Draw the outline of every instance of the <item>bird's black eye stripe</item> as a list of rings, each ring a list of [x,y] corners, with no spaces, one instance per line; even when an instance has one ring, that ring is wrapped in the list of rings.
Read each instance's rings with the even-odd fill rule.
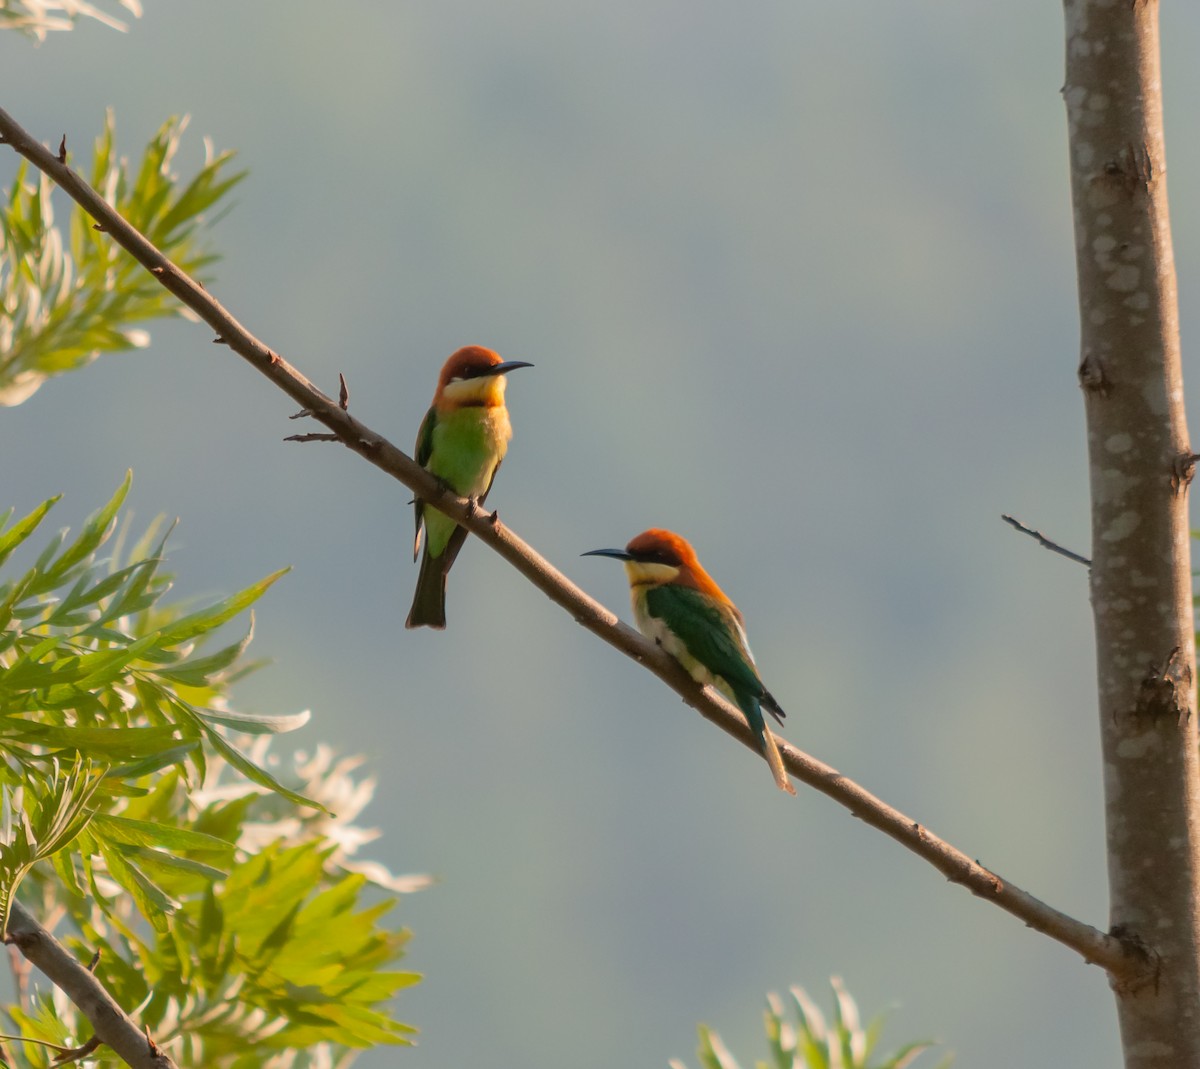
[[[672,567],[679,567],[682,563],[677,554],[667,549],[656,549],[636,554],[636,560],[642,563],[666,565]]]
[[[492,365],[483,365],[481,366],[474,366],[465,368],[461,371],[448,379],[448,383],[455,383],[487,376],[493,373]]]

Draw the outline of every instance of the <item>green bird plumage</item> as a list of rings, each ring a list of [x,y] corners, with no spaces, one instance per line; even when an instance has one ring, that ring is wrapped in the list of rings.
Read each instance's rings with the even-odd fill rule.
[[[434,400],[419,429],[416,447],[416,461],[461,496],[485,500],[513,433],[504,399],[507,372],[532,365],[522,361],[503,361],[493,350],[470,345],[455,352],[442,367]],[[414,561],[421,555],[421,566],[406,628],[424,627],[445,628],[445,596],[447,576],[468,532],[445,515],[418,499],[415,503]],[[424,532],[424,554],[420,555]]]
[[[741,613],[700,564],[692,547],[680,536],[662,529],[650,529],[631,540],[625,550],[597,550],[590,553],[623,560],[629,578],[634,616],[640,630],[678,660],[698,683],[713,685],[742,710],[780,789],[794,794],[773,735],[765,724],[764,709],[782,724],[784,712],[762,682],[746,639]]]

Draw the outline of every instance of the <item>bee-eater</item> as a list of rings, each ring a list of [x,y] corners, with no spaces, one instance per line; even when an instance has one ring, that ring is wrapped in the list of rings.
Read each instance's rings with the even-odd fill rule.
[[[419,429],[416,446],[416,461],[460,496],[484,502],[513,433],[504,399],[507,373],[532,364],[521,361],[503,361],[495,351],[479,346],[466,346],[450,356],[442,368],[433,402]],[[424,525],[424,553],[406,629],[427,626],[442,630],[445,626],[445,592],[448,573],[468,533],[447,516],[417,498],[415,505],[414,561],[420,552]]]
[[[711,684],[742,709],[779,788],[794,795],[774,737],[764,722],[764,707],[781,725],[785,713],[764,686],[749,647],[741,613],[700,564],[690,544],[678,534],[662,529],[650,529],[633,538],[624,549],[597,549],[583,555],[602,555],[623,561],[630,584],[633,612],[639,630],[676,658],[699,684]]]

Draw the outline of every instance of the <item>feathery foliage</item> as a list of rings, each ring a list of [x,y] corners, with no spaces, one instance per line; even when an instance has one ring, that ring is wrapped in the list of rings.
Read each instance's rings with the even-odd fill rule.
[[[833,1019],[827,1023],[824,1015],[801,987],[792,987],[789,992],[794,1021],[787,1018],[782,1000],[774,993],[768,994],[768,1006],[764,1016],[770,1058],[754,1063],[760,1069],[905,1069],[934,1044],[926,1041],[907,1044],[892,1054],[877,1061],[872,1060],[884,1019],[878,1015],[864,1027],[857,1004],[838,977],[830,980],[834,995]],[[739,1065],[717,1033],[706,1025],[700,1025],[697,1055],[702,1069],[739,1069]],[[950,1064],[951,1058],[948,1054],[934,1069],[943,1069]],[[671,1069],[687,1069],[681,1061],[671,1060]]]
[[[420,886],[349,858],[371,834],[351,825],[371,789],[352,780],[353,762],[333,763],[326,753],[296,761],[286,774],[270,768],[269,737],[304,725],[308,713],[273,718],[233,709],[228,685],[254,666],[243,659],[252,632],[210,651],[205,644],[221,626],[246,612],[282,571],[212,604],[192,605],[166,600],[172,580],[161,571],[168,532],[157,522],[123,552],[114,535],[130,476],[72,539],[66,530],[51,536],[25,569],[4,575],[14,556],[28,552],[56,498],[14,522],[11,510],[0,523],[0,927],[17,892],[39,917],[61,917],[60,933],[84,961],[99,951],[98,974],[108,989],[181,1063],[219,1067],[344,1065],[355,1048],[407,1041],[413,1030],[390,1017],[384,1004],[417,975],[388,968],[401,954],[408,935],[379,923],[400,890]],[[6,1015],[19,1036],[70,1047],[87,1039],[88,1025],[64,997],[27,993]],[[52,1052],[32,1043],[12,1043],[6,1055],[13,1066],[46,1066]],[[349,810],[335,817],[316,795]],[[111,542],[118,543],[106,559],[97,554]]]
[[[0,406],[22,403],[50,377],[92,362],[100,353],[145,347],[150,339],[140,325],[163,316],[195,316],[106,235],[93,228],[90,218],[77,204],[71,207],[69,237],[55,223],[50,179],[40,172],[31,176],[27,163],[21,162],[0,215]],[[199,239],[205,216],[245,174],[229,172],[233,153],[215,153],[207,141],[205,164],[185,186],[171,172],[187,119],[168,119],[148,144],[136,173],[116,153],[113,116],[109,111],[103,132],[95,143],[90,183],[150,240],[188,272],[201,278],[215,258]]]
[[[73,29],[78,18],[91,18],[113,29],[126,30],[126,24],[100,6],[83,0],[0,0],[0,28],[17,30],[37,40],[44,40],[49,32]],[[122,8],[134,17],[140,17],[142,13],[140,0],[114,0],[114,5]]]

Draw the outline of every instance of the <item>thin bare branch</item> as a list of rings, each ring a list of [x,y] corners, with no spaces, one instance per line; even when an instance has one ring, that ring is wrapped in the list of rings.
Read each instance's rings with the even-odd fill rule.
[[[1044,536],[1041,532],[1031,528],[1007,514],[1002,514],[1002,519],[1015,529],[1033,538],[1042,546],[1069,559],[1090,567],[1091,560],[1065,548]]]
[[[229,347],[267,377],[350,448],[477,536],[584,627],[655,674],[710,721],[757,753],[757,743],[740,711],[710,689],[700,689],[676,660],[621,621],[611,611],[585,593],[500,521],[498,515],[454,494],[384,437],[367,428],[244,328],[211,295],[193,281],[115,211],[75,172],[59,162],[0,108],[0,135],[36,166],[46,172],[116,240],[215,331]],[[1141,975],[1150,967],[1137,948],[1053,908],[996,875],[829,766],[780,740],[785,764],[794,777],[824,793],[937,868],[946,877],[1021,919],[1026,925],[1053,938],[1119,979]]]
[[[38,1046],[58,1052],[67,1053],[75,1049],[59,1044],[50,1041],[16,1035],[6,1034],[0,1034],[0,1040],[8,1042],[28,1044],[34,1046]]]
[[[91,1023],[97,1041],[111,1047],[132,1069],[177,1069],[174,1061],[144,1033],[112,998],[100,982],[86,966],[78,961],[18,902],[13,901],[6,939],[64,992]]]

